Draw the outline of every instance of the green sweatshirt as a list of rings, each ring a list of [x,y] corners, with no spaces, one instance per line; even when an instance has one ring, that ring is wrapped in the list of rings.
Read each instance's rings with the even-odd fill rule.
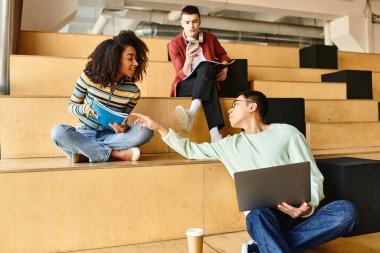
[[[162,138],[164,142],[177,152],[185,157],[189,159],[205,159],[220,160],[226,167],[231,176],[236,172],[301,162],[310,161],[311,167],[311,199],[310,204],[312,207],[312,212],[305,217],[310,216],[318,206],[320,201],[324,198],[323,189],[323,177],[317,166],[310,149],[302,133],[292,126],[285,124],[271,124],[269,129],[256,134],[247,134],[243,132],[239,134],[228,136],[214,143],[204,143],[198,144],[180,136],[170,129],[168,135]]]

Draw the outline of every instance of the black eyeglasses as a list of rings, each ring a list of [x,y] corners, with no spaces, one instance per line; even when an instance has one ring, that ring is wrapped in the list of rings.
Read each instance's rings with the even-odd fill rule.
[[[236,102],[240,101],[244,101],[250,103],[256,103],[254,101],[246,100],[240,100],[234,99],[236,100],[233,100],[231,108],[235,108]]]

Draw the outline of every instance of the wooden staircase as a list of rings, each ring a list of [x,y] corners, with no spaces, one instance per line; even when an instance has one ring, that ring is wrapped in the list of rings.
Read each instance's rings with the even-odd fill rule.
[[[179,253],[186,252],[185,230],[190,227],[203,227],[206,233],[204,253],[240,252],[241,243],[250,239],[245,231],[245,216],[238,211],[233,181],[223,165],[216,161],[201,161],[187,160],[175,153],[163,143],[157,133],[148,144],[142,146],[143,157],[139,162],[113,162],[90,164],[84,163],[72,164],[50,140],[50,130],[57,123],[75,125],[78,119],[66,112],[66,106],[77,79],[84,67],[88,55],[106,36],[21,32],[18,54],[11,56],[11,96],[0,96],[0,182],[3,192],[0,196],[0,252],[90,252],[94,253],[125,252],[171,252]],[[248,58],[248,74],[253,89],[261,90],[270,97],[304,97],[307,126],[306,136],[315,157],[347,156],[380,159],[380,134],[379,111],[380,89],[380,55],[338,52],[339,69],[366,69],[372,71],[374,100],[347,100],[345,83],[321,83],[320,76],[335,70],[299,68],[298,48],[267,46],[239,43],[222,43],[232,58]],[[167,39],[143,38],[150,50],[150,59],[146,77],[139,85],[143,96],[134,111],[149,115],[178,132],[179,128],[173,112],[176,105],[190,106],[190,98],[169,98],[169,92],[174,73],[173,68],[167,58]],[[339,239],[308,252],[380,252],[379,234],[371,234],[357,237]],[[183,135],[197,142],[209,141],[209,135],[203,113],[199,111],[192,132]],[[223,135],[238,133],[240,129],[232,129],[228,123],[227,113],[233,99],[220,99],[226,123]]]

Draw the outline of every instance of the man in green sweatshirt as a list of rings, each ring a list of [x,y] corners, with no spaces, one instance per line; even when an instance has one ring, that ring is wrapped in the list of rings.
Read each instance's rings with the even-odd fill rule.
[[[248,232],[253,240],[242,246],[242,253],[261,252],[275,253],[280,252],[302,252],[349,233],[357,222],[357,211],[351,202],[342,200],[333,202],[318,208],[319,202],[324,198],[323,189],[323,177],[316,165],[313,155],[302,133],[292,126],[285,124],[265,124],[264,120],[269,108],[268,101],[265,95],[258,91],[246,91],[233,101],[229,114],[229,120],[232,127],[244,129],[241,133],[226,137],[216,142],[198,144],[180,136],[160,123],[144,115],[132,113],[137,118],[136,122],[142,122],[141,127],[146,127],[159,132],[164,142],[181,155],[189,159],[213,159],[220,160],[226,167],[231,176],[236,172],[288,164],[309,161],[311,165],[311,201],[298,206],[292,206],[286,203],[281,203],[275,208],[259,208],[247,213],[246,222]]]

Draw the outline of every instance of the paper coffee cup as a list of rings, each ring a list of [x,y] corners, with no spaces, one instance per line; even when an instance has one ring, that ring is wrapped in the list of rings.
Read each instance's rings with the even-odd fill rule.
[[[186,232],[188,243],[188,253],[202,253],[203,251],[203,236],[204,234],[203,229],[199,228],[191,228],[186,231]]]

